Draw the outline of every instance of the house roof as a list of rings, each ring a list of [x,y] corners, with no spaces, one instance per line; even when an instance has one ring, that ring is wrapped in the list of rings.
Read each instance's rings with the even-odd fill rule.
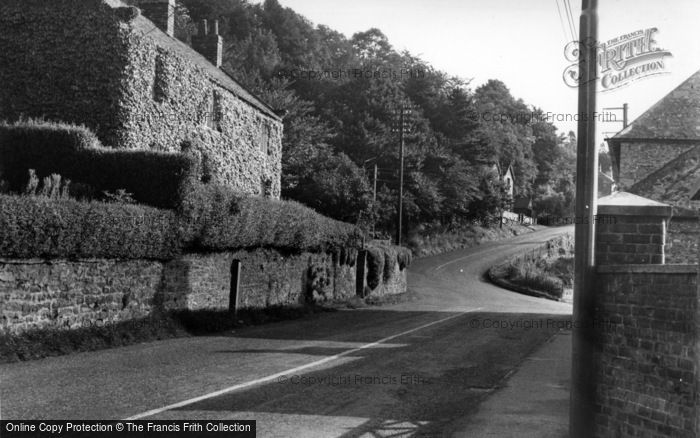
[[[511,177],[514,181],[515,177],[514,172],[512,164],[509,164],[507,168],[505,173],[503,175],[504,178],[509,172],[511,175]]]
[[[221,69],[216,67],[198,52],[186,44],[164,32],[143,15],[140,14],[129,23],[135,28],[142,32],[144,37],[153,40],[158,46],[171,51],[189,60],[207,73],[213,82],[225,89],[229,91],[242,100],[274,119],[280,121],[282,120],[271,107],[248,91],[234,79]],[[102,0],[112,8],[125,7],[129,6],[121,0]]]
[[[691,76],[650,108],[627,127],[611,138],[611,141],[651,139],[700,140],[700,70]]]

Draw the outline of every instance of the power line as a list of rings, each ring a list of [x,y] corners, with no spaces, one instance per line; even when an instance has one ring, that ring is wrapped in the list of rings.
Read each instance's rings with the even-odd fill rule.
[[[563,0],[567,14],[570,25],[570,27],[572,34],[572,40],[576,42],[577,38],[576,35],[578,34],[572,12],[572,8],[569,0]]]
[[[555,0],[556,5],[560,21],[561,27],[562,25],[562,30],[564,34],[565,42],[568,42],[569,38],[566,31],[566,28],[559,3],[559,0]]]

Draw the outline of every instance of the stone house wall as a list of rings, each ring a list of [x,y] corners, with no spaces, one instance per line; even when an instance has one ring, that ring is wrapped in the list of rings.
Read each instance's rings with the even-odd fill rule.
[[[233,186],[247,194],[280,197],[282,123],[279,118],[262,111],[237,95],[201,68],[201,62],[192,62],[201,55],[157,30],[149,31],[144,17],[133,17],[134,8],[113,8],[103,0],[52,0],[50,4],[42,0],[7,0],[0,4],[0,73],[0,119],[14,120],[22,116],[35,117],[85,125],[94,130],[105,145],[119,148],[146,149],[180,152],[184,140],[195,139],[204,153],[215,181]]]

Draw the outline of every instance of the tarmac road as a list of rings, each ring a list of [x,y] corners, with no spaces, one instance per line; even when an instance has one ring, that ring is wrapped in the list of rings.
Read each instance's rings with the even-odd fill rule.
[[[78,354],[23,363],[0,365],[0,418],[5,419],[257,419],[258,437],[306,437],[452,436],[534,351],[559,332],[573,310],[569,304],[528,297],[497,288],[483,280],[484,271],[507,256],[531,249],[554,236],[573,231],[571,227],[548,229],[507,240],[416,261],[409,270],[409,287],[416,299],[395,305],[322,313],[306,319],[242,329],[214,336],[168,340],[97,352]]]

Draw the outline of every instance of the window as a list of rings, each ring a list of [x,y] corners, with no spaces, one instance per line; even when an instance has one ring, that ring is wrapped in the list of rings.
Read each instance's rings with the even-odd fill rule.
[[[167,71],[164,60],[164,55],[157,53],[155,61],[155,69],[153,87],[153,97],[154,101],[161,103],[167,100],[168,94],[168,78]]]
[[[205,112],[205,126],[211,129],[216,131],[221,132],[221,113],[220,96],[217,92],[213,92],[211,97],[207,103],[207,108]]]
[[[268,123],[262,122],[261,125],[260,130],[259,147],[261,151],[265,152],[269,155],[271,154],[270,145],[270,127]]]

